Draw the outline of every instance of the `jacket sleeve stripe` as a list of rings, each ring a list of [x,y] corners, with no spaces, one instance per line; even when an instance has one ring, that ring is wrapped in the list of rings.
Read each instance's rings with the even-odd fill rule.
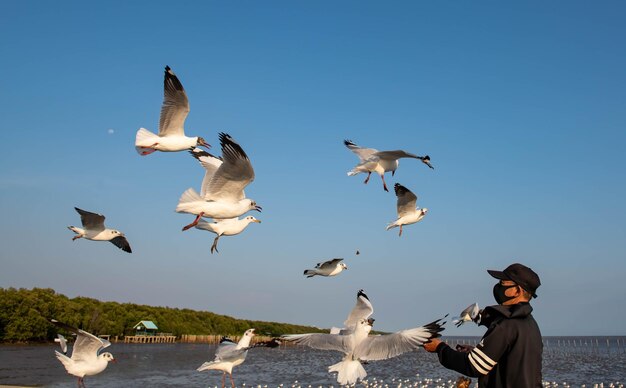
[[[487,369],[486,369],[478,363],[475,359],[473,354],[471,353],[469,353],[469,357],[468,357],[473,367],[480,373],[484,375],[488,374],[491,368]]]
[[[497,362],[492,360],[491,358],[487,356],[484,352],[479,349],[480,348],[475,347],[472,351],[476,353],[477,357],[478,356],[486,362],[491,367],[490,369],[494,367],[495,366]]]

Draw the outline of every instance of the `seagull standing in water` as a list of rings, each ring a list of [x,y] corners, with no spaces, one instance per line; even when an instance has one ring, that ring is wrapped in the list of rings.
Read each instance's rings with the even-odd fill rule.
[[[385,172],[391,171],[393,176],[399,164],[399,159],[404,158],[414,158],[420,160],[430,168],[435,169],[430,163],[430,158],[428,155],[424,156],[420,156],[401,150],[385,151],[381,151],[371,148],[366,148],[358,146],[350,140],[344,140],[345,146],[359,157],[360,163],[348,172],[348,176],[353,176],[362,173],[368,173],[367,177],[363,183],[367,184],[373,171],[378,173],[382,180],[384,190],[389,192],[384,179]]]
[[[217,235],[214,240],[213,244],[211,247],[211,253],[216,252],[220,253],[217,249],[217,244],[220,237],[224,235],[227,236],[232,236],[241,233],[250,223],[261,223],[261,221],[252,216],[248,216],[240,220],[238,217],[230,219],[217,219],[212,222],[210,222],[200,219],[195,227],[197,229],[209,231]]]
[[[398,218],[387,226],[386,231],[399,226],[400,230],[399,235],[401,237],[403,225],[408,225],[420,222],[429,210],[426,208],[416,208],[416,204],[417,196],[408,189],[397,182],[394,186],[394,190],[397,197],[397,214]]]
[[[117,230],[106,228],[104,224],[105,216],[80,209],[75,206],[75,210],[80,214],[83,228],[79,228],[74,226],[68,226],[68,228],[77,234],[72,238],[73,242],[77,239],[82,238],[95,241],[109,241],[125,252],[132,253],[131,248],[124,234]]]
[[[287,335],[282,335],[282,339],[317,349],[338,351],[344,354],[342,361],[329,367],[329,372],[337,372],[337,382],[342,385],[351,385],[364,378],[368,375],[360,362],[364,361],[371,361],[389,359],[410,351],[416,350],[432,338],[439,337],[445,323],[440,319],[420,327],[400,331],[392,334],[373,336],[369,336],[374,320],[361,317],[352,328],[348,328],[343,334],[330,334],[318,333]]]
[[[174,152],[186,150],[198,146],[211,147],[202,137],[186,137],[184,131],[184,123],[190,109],[188,99],[185,91],[181,83],[169,66],[166,65],[164,75],[164,97],[161,109],[158,135],[151,132],[144,128],[140,128],[137,132],[136,137],[135,146],[138,153],[143,156],[150,154],[156,151],[167,152]]]
[[[250,160],[239,144],[230,135],[220,132],[219,136],[222,152],[222,158],[217,158],[209,154],[200,154],[195,150],[191,153],[195,158],[204,157],[205,161],[199,160],[206,170],[202,185],[201,193],[199,195],[192,187],[185,191],[180,198],[175,212],[195,214],[196,218],[192,223],[183,227],[183,232],[197,225],[201,217],[205,217],[217,219],[230,219],[241,215],[251,210],[262,211],[261,207],[254,201],[245,197],[244,188],[254,180],[255,174]]]
[[[250,343],[254,334],[254,329],[248,329],[237,343],[225,337],[221,340],[216,352],[215,357],[213,361],[203,363],[196,371],[215,370],[219,370],[223,372],[222,384],[222,388],[225,386],[225,377],[227,372],[229,374],[232,387],[235,387],[232,375],[232,369],[245,361],[248,350],[255,347],[275,347],[279,346],[279,342],[273,340],[266,342],[262,342],[251,346]]]
[[[108,363],[115,360],[112,354],[108,352],[97,354],[103,349],[111,345],[109,341],[102,339],[82,330],[60,322],[54,319],[49,321],[58,327],[74,332],[77,336],[72,349],[72,355],[69,357],[55,350],[55,355],[63,365],[68,373],[78,378],[78,387],[85,387],[84,380],[84,376],[92,376],[98,374],[106,369]]]
[[[344,258],[336,258],[317,264],[314,269],[308,269],[304,271],[304,275],[305,275],[309,278],[317,275],[322,276],[333,276],[337,275],[348,268],[346,264],[342,262]]]

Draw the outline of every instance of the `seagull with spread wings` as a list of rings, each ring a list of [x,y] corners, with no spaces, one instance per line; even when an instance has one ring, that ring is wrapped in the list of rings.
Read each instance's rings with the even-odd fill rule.
[[[55,355],[63,365],[68,373],[78,378],[78,387],[85,387],[84,380],[84,376],[92,376],[104,371],[111,361],[116,362],[113,356],[110,352],[98,353],[103,349],[111,345],[109,341],[99,338],[92,334],[82,330],[60,322],[54,319],[50,319],[50,322],[58,327],[75,333],[77,336],[72,349],[72,355],[69,357],[55,350]]]
[[[305,275],[309,278],[317,275],[322,276],[336,276],[344,270],[348,269],[347,265],[342,262],[344,258],[336,258],[329,260],[322,263],[317,263],[314,269],[308,269],[304,271],[304,275]]]
[[[138,153],[143,156],[150,154],[156,151],[167,152],[175,152],[189,149],[196,146],[203,146],[208,148],[211,146],[201,137],[186,137],[184,131],[184,123],[190,109],[188,99],[182,84],[169,66],[166,66],[164,74],[164,97],[160,114],[159,129],[159,133],[155,134],[144,128],[140,128],[137,132],[136,137],[135,146]]]
[[[378,173],[382,180],[384,190],[389,192],[384,179],[385,172],[391,171],[393,176],[399,165],[399,159],[404,158],[412,158],[420,160],[430,168],[435,169],[430,163],[430,158],[428,155],[424,156],[420,156],[401,150],[385,151],[381,151],[371,148],[360,147],[350,140],[344,140],[345,146],[359,157],[360,163],[348,172],[348,176],[353,176],[362,173],[367,173],[367,177],[363,183],[367,184],[373,171]]]
[[[364,361],[374,361],[392,358],[407,352],[419,349],[423,344],[434,338],[439,337],[445,323],[439,319],[422,326],[385,335],[369,336],[374,320],[360,316],[352,328],[348,327],[344,334],[330,334],[318,333],[287,335],[283,335],[281,339],[317,349],[338,351],[344,354],[343,360],[329,367],[329,372],[337,372],[337,382],[342,385],[351,385],[364,378],[368,375],[360,362]],[[354,318],[364,313],[356,312]],[[347,321],[352,317],[352,312]]]
[[[204,157],[199,161],[205,169],[205,174],[202,184],[201,192],[199,195],[192,187],[185,191],[180,197],[176,212],[193,214],[197,217],[192,223],[183,227],[183,231],[197,225],[201,217],[220,219],[229,219],[237,217],[251,210],[261,211],[263,209],[254,201],[245,197],[244,188],[254,180],[255,174],[251,163],[247,155],[239,144],[230,135],[220,132],[219,136],[222,152],[221,159],[208,154],[199,154],[195,149],[192,155],[197,158]]]
[[[131,248],[124,234],[117,230],[106,228],[104,224],[105,216],[80,209],[75,206],[75,210],[80,214],[83,228],[79,228],[74,226],[68,226],[68,228],[77,234],[72,239],[73,241],[80,238],[96,241],[109,241],[125,252],[132,253]]]
[[[458,328],[465,323],[471,321],[477,322],[479,315],[480,311],[479,307],[477,303],[473,303],[467,307],[461,312],[459,316],[452,319],[452,321]]]
[[[407,188],[397,183],[394,186],[394,190],[397,197],[397,219],[386,226],[386,231],[396,227],[400,228],[399,236],[401,236],[403,225],[409,225],[421,221],[428,211],[428,209],[416,207],[417,196]]]
[[[366,319],[373,325],[375,319],[370,318],[374,311],[373,306],[363,289],[360,289],[357,293],[357,297],[356,304],[344,322],[344,327],[340,328],[332,327],[330,333],[333,334],[348,334],[354,331],[357,323],[362,319]]]
[[[237,344],[224,336],[218,347],[213,361],[203,363],[196,371],[215,370],[220,370],[223,372],[222,381],[222,388],[225,386],[225,377],[227,372],[229,374],[232,387],[235,387],[232,375],[232,369],[236,366],[242,364],[245,360],[249,349],[257,347],[268,347],[273,348],[279,346],[279,342],[272,340],[251,345],[251,341],[254,334],[255,329],[248,329]]]

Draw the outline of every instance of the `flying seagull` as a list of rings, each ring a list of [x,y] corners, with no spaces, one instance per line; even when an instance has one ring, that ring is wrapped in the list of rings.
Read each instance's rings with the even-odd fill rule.
[[[218,347],[213,361],[203,363],[196,371],[215,370],[221,370],[223,373],[222,384],[222,388],[225,386],[225,377],[227,372],[229,374],[232,387],[235,387],[232,375],[232,369],[236,366],[242,364],[245,360],[249,349],[257,347],[277,347],[280,343],[274,340],[258,343],[254,345],[250,345],[251,340],[254,335],[254,329],[248,329],[237,344],[224,336]]]
[[[340,328],[332,327],[330,333],[333,334],[348,334],[353,332],[358,322],[362,319],[368,320],[373,325],[375,319],[370,318],[374,311],[373,306],[362,288],[357,293],[356,303],[355,305],[344,322],[344,327]]]
[[[136,137],[135,146],[138,153],[143,156],[150,154],[156,151],[167,152],[174,152],[186,150],[196,146],[203,146],[208,148],[211,146],[201,137],[186,137],[184,131],[184,123],[190,109],[188,99],[185,91],[181,83],[169,66],[166,65],[164,75],[164,97],[161,109],[158,135],[151,132],[144,128],[140,128],[137,132]]]
[[[321,350],[330,350],[342,352],[345,356],[339,363],[329,366],[329,372],[337,372],[337,382],[341,385],[351,385],[364,378],[368,375],[360,362],[365,361],[372,361],[392,358],[407,352],[419,349],[425,343],[434,338],[439,337],[445,323],[439,319],[423,326],[411,329],[404,330],[391,334],[375,336],[369,336],[373,323],[371,319],[361,317],[353,327],[344,334],[329,334],[319,333],[283,335],[282,339]]]
[[[98,241],[109,241],[125,252],[132,253],[131,248],[124,234],[117,230],[105,228],[104,221],[106,216],[90,212],[75,207],[75,209],[80,215],[83,228],[79,228],[74,226],[68,226],[68,228],[77,234],[72,239],[73,241],[83,237],[89,240]]]
[[[66,355],[67,353],[67,342],[66,338],[62,335],[61,334],[57,334],[57,338],[54,339],[55,342],[59,343],[60,346],[63,353],[64,354]]]
[[[371,173],[375,172],[379,174],[382,180],[384,190],[389,192],[384,179],[385,172],[391,171],[393,176],[399,164],[399,159],[404,158],[413,158],[421,160],[425,164],[432,169],[435,169],[430,163],[430,158],[428,155],[424,156],[420,156],[401,150],[385,151],[381,151],[371,148],[366,148],[358,146],[350,140],[344,140],[345,146],[359,157],[360,163],[348,172],[348,176],[353,176],[362,173],[367,173],[367,177],[364,182],[366,184],[368,183]]]
[[[342,262],[344,258],[334,258],[334,259],[326,261],[322,263],[317,263],[314,269],[308,269],[304,271],[304,275],[305,275],[309,278],[317,275],[322,276],[336,276],[344,270],[348,269],[347,265]]]
[[[98,374],[106,369],[108,362],[115,361],[113,356],[110,352],[98,353],[103,349],[111,345],[109,341],[102,339],[82,330],[60,322],[54,319],[50,319],[50,322],[58,327],[75,333],[77,336],[72,349],[72,355],[69,357],[55,350],[55,355],[63,365],[68,373],[77,377],[79,387],[85,387],[84,380],[84,376],[92,376]]]
[[[250,223],[261,223],[261,221],[252,216],[248,216],[240,220],[238,217],[230,219],[215,219],[214,222],[210,222],[200,219],[195,227],[197,229],[209,231],[217,235],[214,240],[213,244],[211,247],[211,253],[216,252],[220,253],[217,249],[217,244],[220,237],[224,235],[227,236],[232,236],[241,233]]]
[[[420,222],[429,210],[426,208],[416,208],[417,196],[407,188],[397,183],[394,186],[394,190],[397,197],[397,219],[389,224],[386,228],[386,231],[399,226],[400,228],[399,236],[402,236],[402,229],[403,225],[408,225]]]
[[[204,156],[206,162],[200,161],[205,170],[205,175],[203,179],[201,193],[199,194],[191,187],[183,193],[176,208],[176,212],[193,214],[197,217],[192,223],[183,227],[183,231],[196,226],[201,217],[205,217],[217,219],[230,219],[241,215],[251,210],[262,211],[261,207],[254,201],[245,197],[244,188],[254,180],[255,174],[251,163],[247,155],[238,143],[230,135],[221,132],[219,136],[222,153],[222,159],[217,158],[209,154],[205,155],[192,152],[193,156],[197,158]]]
[[[458,317],[453,318],[452,322],[458,327],[462,326],[466,322],[472,321],[476,322],[479,315],[479,307],[477,303],[473,303],[463,310]]]

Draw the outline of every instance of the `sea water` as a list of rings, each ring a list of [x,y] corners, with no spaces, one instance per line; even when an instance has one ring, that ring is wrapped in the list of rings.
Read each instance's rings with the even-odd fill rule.
[[[196,344],[128,344],[115,343],[107,349],[116,357],[117,363],[110,363],[106,370],[99,375],[85,378],[87,387],[204,387],[221,386],[222,373],[218,371],[197,372],[196,368],[206,361],[213,359],[216,345]],[[626,337],[611,337],[607,346],[606,338],[574,337],[545,337],[544,341],[543,376],[545,383],[557,383],[561,386],[565,383],[575,386],[601,384],[607,385],[626,382]],[[237,387],[303,387],[338,386],[335,377],[327,371],[328,366],[340,361],[341,353],[294,346],[282,346],[276,349],[258,348],[250,350],[245,362],[233,370],[233,377]],[[60,347],[53,345],[32,346],[0,346],[0,385],[16,385],[58,387],[76,387],[76,378],[67,374],[60,362],[55,358],[54,351]],[[456,372],[448,370],[439,365],[436,354],[430,354],[421,349],[389,360],[370,362],[364,365],[368,375],[366,379],[372,385],[395,387],[412,385],[417,382],[429,387],[448,386],[461,375]],[[478,338],[448,337],[447,341],[453,346],[457,343],[474,344]],[[230,384],[227,376],[226,385]]]

